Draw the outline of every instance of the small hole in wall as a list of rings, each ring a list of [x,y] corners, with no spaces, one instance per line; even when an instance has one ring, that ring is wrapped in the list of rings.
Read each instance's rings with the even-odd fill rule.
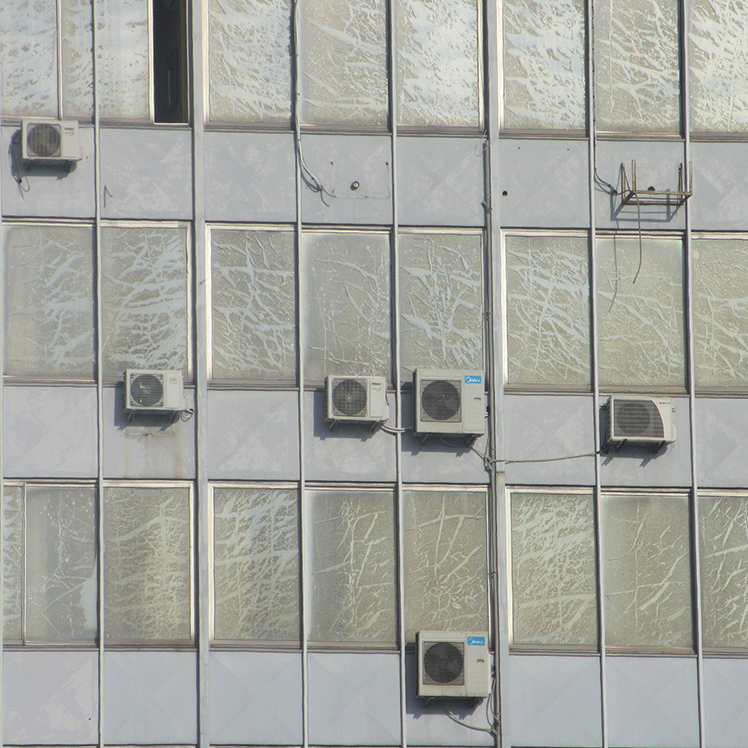
[[[502,193],[502,196],[507,196],[508,194],[508,193],[505,189]]]

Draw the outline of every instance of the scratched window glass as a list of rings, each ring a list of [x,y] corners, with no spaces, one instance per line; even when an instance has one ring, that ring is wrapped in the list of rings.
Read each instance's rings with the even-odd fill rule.
[[[238,642],[254,641],[298,643],[300,631],[299,593],[300,581],[298,494],[297,489],[256,486],[214,487],[214,638],[218,641]]]
[[[214,379],[295,381],[296,365],[295,236],[292,231],[273,231],[222,229],[211,230],[211,289],[212,375]]]
[[[691,651],[693,646],[692,631],[690,537],[688,498],[686,494],[658,494],[631,493],[627,494],[604,494],[602,504],[602,565],[606,629],[605,634],[606,644],[610,649],[648,651]]]
[[[436,490],[411,489],[404,492],[403,520],[405,585],[405,631],[407,641],[413,641],[417,630],[487,631],[488,625],[486,490],[482,488],[445,488]]]
[[[23,639],[23,557],[24,551],[23,486],[4,482],[2,501],[2,559],[3,589],[2,593],[3,639],[5,643],[21,643]]]
[[[140,225],[111,225],[102,228],[103,369],[106,379],[120,379],[126,368],[180,370],[188,376],[189,322],[188,245],[190,231],[184,226]]]
[[[391,378],[390,309],[390,262],[389,239],[386,233],[341,231],[333,233],[305,232],[302,236],[301,277],[305,286],[302,295],[306,305],[302,310],[302,322],[306,344],[304,353],[305,379],[320,382],[328,375],[382,376]]]
[[[94,379],[93,229],[89,226],[35,225],[7,225],[3,227],[5,275],[5,315],[5,374],[20,377],[51,379]]]
[[[187,486],[145,487],[129,485],[108,485],[104,492],[104,596],[107,643],[165,643],[186,644],[192,642],[192,514],[190,490]]]
[[[511,492],[512,643],[516,645],[549,648],[597,648],[597,599],[594,503],[593,494],[550,492]]]
[[[396,610],[394,496],[392,490],[360,489],[314,489],[307,492],[309,507],[307,516],[310,559],[310,603],[311,619],[310,640],[317,643],[367,643],[373,645],[394,645],[396,638]]]

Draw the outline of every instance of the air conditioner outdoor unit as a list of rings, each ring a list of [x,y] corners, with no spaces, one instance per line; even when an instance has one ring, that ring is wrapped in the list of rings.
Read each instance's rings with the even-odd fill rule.
[[[386,421],[388,416],[388,408],[386,396],[386,379],[382,377],[356,377],[328,376],[326,384],[327,396],[327,418],[332,429],[338,422],[369,423],[374,424]]]
[[[423,698],[445,697],[458,698],[486,698],[491,692],[491,667],[488,646],[488,636],[486,632],[440,632],[422,631],[417,633],[416,642],[418,661],[418,697]]]
[[[52,163],[57,162],[69,162],[82,160],[78,134],[78,122],[74,120],[22,119],[22,158],[27,161]]]
[[[183,379],[182,372],[178,370],[138,370],[128,369],[125,373],[125,410],[131,413],[136,412],[176,412],[184,409]]]
[[[427,436],[431,434],[472,435],[477,436],[485,433],[485,406],[484,373],[480,371],[456,371],[417,369],[414,375],[415,409],[415,433]]]
[[[658,445],[664,443],[674,442],[676,438],[676,430],[672,420],[673,407],[670,398],[658,398],[624,395],[616,395],[609,398],[609,425],[608,442],[614,444],[630,443]]]

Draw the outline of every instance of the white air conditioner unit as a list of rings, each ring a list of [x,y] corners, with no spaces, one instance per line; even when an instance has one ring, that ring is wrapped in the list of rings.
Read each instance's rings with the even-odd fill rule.
[[[485,404],[484,373],[480,371],[450,371],[417,369],[414,374],[415,412],[415,433],[422,435],[437,434],[470,435],[477,436],[485,433]]]
[[[78,122],[74,120],[22,119],[22,158],[27,161],[52,163],[78,161],[82,159],[78,133]]]
[[[440,632],[422,631],[417,633],[416,642],[418,661],[418,697],[425,698],[443,697],[462,698],[486,698],[491,692],[491,666],[488,645],[488,636],[486,632]]]
[[[673,407],[670,398],[658,398],[624,395],[616,395],[609,398],[609,425],[608,442],[615,444],[629,443],[658,445],[664,443],[674,442],[676,438],[676,430],[672,420]]]
[[[174,412],[184,410],[183,378],[181,370],[138,370],[128,369],[125,373],[125,410],[129,412]]]
[[[327,419],[332,427],[339,422],[368,423],[374,424],[386,421],[388,416],[388,408],[386,396],[386,379],[382,377],[356,377],[328,376],[326,381],[327,399]]]

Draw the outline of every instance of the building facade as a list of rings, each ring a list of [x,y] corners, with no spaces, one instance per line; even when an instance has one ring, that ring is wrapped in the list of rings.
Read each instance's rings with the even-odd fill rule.
[[[502,746],[520,748],[745,748],[748,724],[748,463],[742,455],[748,438],[748,198],[748,14],[733,0],[500,0],[19,0],[0,6],[2,272],[2,737],[5,746]],[[418,631],[484,633],[492,645],[493,695],[478,702],[417,698]],[[444,431],[422,423],[420,378],[479,386],[477,428],[453,410]],[[333,377],[386,388],[385,423],[329,422]],[[179,403],[165,412],[147,410],[152,377],[174,372]],[[611,399],[662,424],[657,436],[619,416]],[[141,391],[124,387],[127,371],[140,378]]]

